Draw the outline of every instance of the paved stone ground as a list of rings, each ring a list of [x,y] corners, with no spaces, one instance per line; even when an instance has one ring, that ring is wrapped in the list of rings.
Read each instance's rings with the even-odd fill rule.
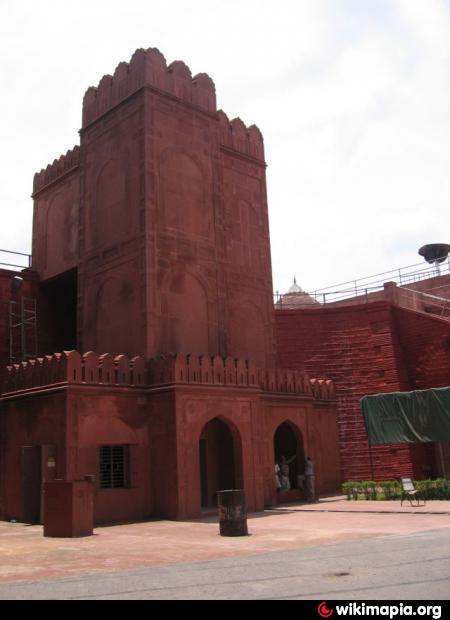
[[[450,502],[431,502],[419,509],[393,502],[349,502],[339,499],[327,499],[311,505],[295,505],[251,515],[248,521],[250,536],[239,538],[219,537],[217,519],[213,517],[189,522],[152,521],[144,523],[97,528],[94,536],[80,539],[52,539],[42,537],[42,527],[0,522],[0,599],[36,598],[284,598],[433,599],[450,597]]]

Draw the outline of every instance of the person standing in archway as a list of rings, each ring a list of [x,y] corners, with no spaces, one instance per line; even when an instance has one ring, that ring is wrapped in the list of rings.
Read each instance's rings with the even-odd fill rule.
[[[306,486],[307,502],[316,502],[315,495],[315,479],[314,466],[312,461],[309,455],[306,459],[304,474],[305,476]]]
[[[294,456],[287,460],[285,456],[281,456],[280,462],[281,484],[281,490],[288,490],[291,488],[290,479],[290,473],[289,464],[296,458],[295,454]]]
[[[278,463],[275,463],[275,479],[276,489],[277,491],[281,490],[282,487],[280,477],[281,479],[281,474],[280,467]]]

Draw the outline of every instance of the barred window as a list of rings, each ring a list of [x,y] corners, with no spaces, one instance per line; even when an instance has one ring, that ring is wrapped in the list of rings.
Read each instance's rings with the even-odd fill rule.
[[[100,488],[104,489],[115,488],[124,488],[129,486],[129,445],[110,445],[110,446],[100,446]]]

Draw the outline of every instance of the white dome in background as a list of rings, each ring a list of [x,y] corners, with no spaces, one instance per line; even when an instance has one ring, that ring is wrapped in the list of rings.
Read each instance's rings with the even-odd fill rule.
[[[294,281],[293,285],[289,288],[288,293],[289,294],[302,293],[304,292],[302,288],[298,285],[296,281],[296,277],[294,277]]]
[[[320,303],[302,289],[297,283],[295,276],[293,284],[285,295],[280,295],[278,300],[275,305],[276,308],[281,308],[294,309],[309,306],[320,306]]]

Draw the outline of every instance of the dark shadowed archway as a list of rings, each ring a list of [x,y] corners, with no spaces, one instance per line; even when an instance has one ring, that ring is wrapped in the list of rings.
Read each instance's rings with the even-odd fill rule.
[[[241,444],[238,431],[230,426],[219,418],[215,418],[206,424],[200,436],[199,448],[200,452],[201,507],[217,507],[217,491],[222,490],[242,488],[242,467]]]
[[[285,456],[287,460],[292,459],[289,465],[289,477],[291,489],[298,489],[298,476],[303,475],[305,463],[305,456],[303,444],[303,436],[299,429],[289,422],[285,422],[277,428],[274,437],[274,448],[275,462],[279,463],[282,456]]]

